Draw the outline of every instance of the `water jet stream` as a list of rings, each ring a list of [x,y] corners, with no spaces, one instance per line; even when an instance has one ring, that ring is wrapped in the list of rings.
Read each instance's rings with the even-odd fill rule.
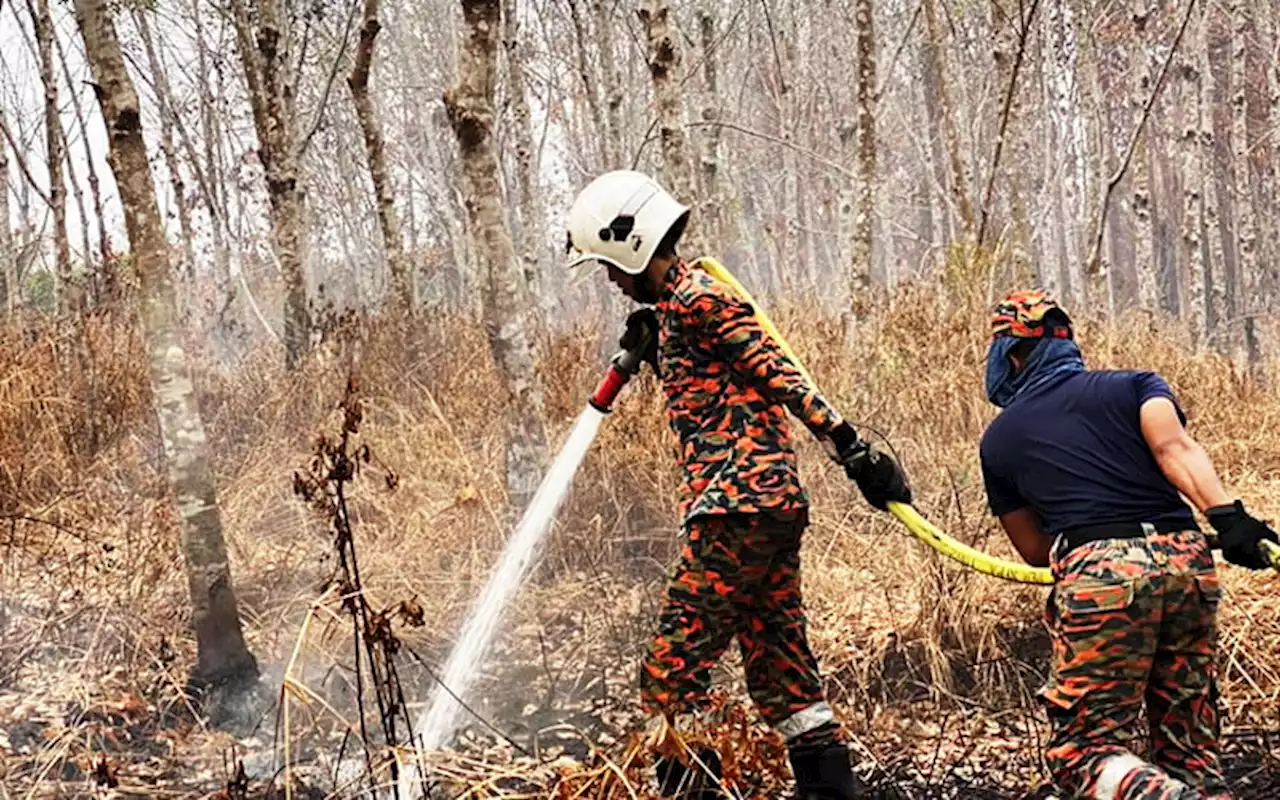
[[[497,564],[458,637],[441,677],[441,682],[460,698],[465,698],[492,640],[504,608],[522,582],[538,545],[546,533],[573,480],[598,432],[605,414],[588,404],[579,416],[501,555]],[[437,686],[430,703],[415,726],[421,738],[419,746],[426,750],[438,749],[446,745],[458,726],[461,707],[449,692]]]

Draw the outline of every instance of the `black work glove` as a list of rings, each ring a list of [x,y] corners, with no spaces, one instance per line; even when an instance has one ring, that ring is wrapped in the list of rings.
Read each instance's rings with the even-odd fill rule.
[[[834,460],[843,466],[848,477],[855,482],[869,504],[882,511],[887,510],[888,502],[912,503],[912,495],[905,475],[900,466],[890,455],[881,452],[860,439],[854,428],[845,421],[830,431],[828,442]]]
[[[644,307],[633,312],[626,318],[625,329],[619,341],[619,346],[626,351],[639,352],[642,361],[650,364],[656,374],[660,374],[658,363],[658,322],[655,310],[650,307]]]
[[[1236,500],[1233,504],[1208,508],[1205,513],[1208,520],[1217,533],[1224,557],[1229,563],[1255,570],[1268,568],[1270,564],[1261,552],[1260,543],[1265,540],[1278,543],[1277,533],[1266,524],[1246,512],[1241,501]]]

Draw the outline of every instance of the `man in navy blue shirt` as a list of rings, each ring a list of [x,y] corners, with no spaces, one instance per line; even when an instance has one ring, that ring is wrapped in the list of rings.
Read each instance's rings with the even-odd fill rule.
[[[1007,297],[994,310],[987,373],[987,397],[1004,410],[985,431],[981,447],[982,470],[991,508],[1027,563],[1050,567],[1056,582],[1045,612],[1054,648],[1052,674],[1041,694],[1053,731],[1045,756],[1057,785],[1070,796],[1106,800],[1183,800],[1231,797],[1219,769],[1215,613],[1220,592],[1211,550],[1183,496],[1207,515],[1228,561],[1257,570],[1267,566],[1258,548],[1262,539],[1276,541],[1276,533],[1227,495],[1206,452],[1186,433],[1184,416],[1169,385],[1155,372],[1086,370],[1067,314],[1042,292],[1018,292]],[[1136,756],[1137,726],[1145,704],[1148,719],[1151,763]]]

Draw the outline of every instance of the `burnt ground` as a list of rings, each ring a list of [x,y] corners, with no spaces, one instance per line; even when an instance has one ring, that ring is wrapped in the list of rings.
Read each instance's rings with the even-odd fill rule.
[[[9,692],[0,693],[1,797],[52,797],[283,798],[276,708],[263,708],[256,726],[233,735],[209,729],[186,705],[160,696],[98,696],[53,705]],[[1034,713],[1024,708],[983,709],[922,699],[876,713],[870,725],[850,714],[854,760],[872,798],[887,800],[1047,800],[1054,798],[1038,756],[1045,729]],[[491,695],[484,710],[506,717],[521,699],[523,724],[503,724],[503,737],[477,723],[462,730],[452,755],[433,759],[430,777],[440,783],[433,797],[459,797],[465,788],[483,786],[474,797],[568,797],[585,786],[590,772],[609,759],[620,763],[638,719],[631,705],[594,686],[558,697],[553,708],[538,706],[526,683],[505,697]],[[359,766],[359,743],[331,725],[303,725],[291,741],[293,797],[350,797],[340,776]],[[780,748],[744,708],[727,702],[718,718],[735,720],[710,734],[740,765],[742,797],[790,797]],[[1280,799],[1280,731],[1266,728],[1233,728],[1225,731],[1224,768],[1238,800]],[[640,788],[646,781],[643,758],[626,770]],[[295,720],[311,717],[315,709],[299,705],[292,711]],[[625,797],[626,793],[598,794],[591,790],[581,797]]]

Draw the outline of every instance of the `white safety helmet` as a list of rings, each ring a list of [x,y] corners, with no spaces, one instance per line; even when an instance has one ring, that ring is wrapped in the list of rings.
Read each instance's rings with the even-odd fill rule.
[[[570,268],[592,259],[613,265],[632,276],[643,272],[658,246],[674,226],[685,224],[689,210],[647,175],[636,171],[620,170],[606,173],[596,178],[579,193],[570,210],[568,244]]]

